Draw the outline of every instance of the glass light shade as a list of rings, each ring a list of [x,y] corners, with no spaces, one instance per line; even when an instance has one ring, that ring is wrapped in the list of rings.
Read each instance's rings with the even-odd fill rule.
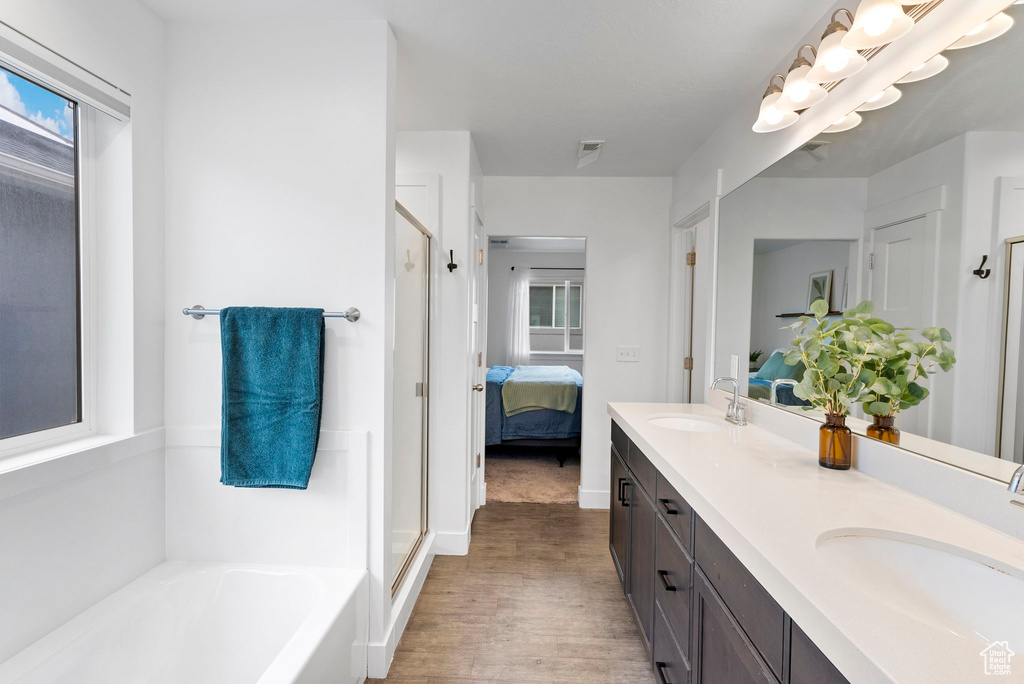
[[[838,133],[850,130],[854,128],[862,123],[862,117],[857,112],[852,112],[824,130],[823,133]]]
[[[844,29],[832,31],[823,39],[813,66],[806,77],[809,82],[823,84],[842,80],[857,73],[867,66],[867,60],[854,50],[843,47],[842,42],[843,38],[848,32]]]
[[[940,53],[915,69],[904,77],[895,83],[902,84],[915,82],[927,79],[940,73],[946,69],[949,65],[949,60]]]
[[[803,64],[790,71],[785,81],[781,97],[775,106],[782,111],[796,111],[806,109],[823,101],[828,96],[828,91],[819,84],[809,82],[805,77],[812,67],[805,62]]]
[[[1005,33],[1013,26],[1014,22],[1013,18],[1002,12],[986,22],[977,27],[968,33],[961,39],[947,49],[961,49],[978,45],[998,37]]]
[[[872,98],[856,109],[857,112],[872,111],[886,107],[894,103],[900,99],[902,95],[901,91],[894,86],[890,86]]]
[[[782,111],[776,106],[782,94],[780,89],[776,86],[767,93],[762,102],[757,122],[753,125],[753,131],[760,133],[766,133],[784,129],[794,124],[799,119],[799,115],[794,112]]]
[[[855,20],[849,32],[842,38],[842,46],[852,50],[865,50],[888,44],[910,32],[914,26],[914,20],[905,14],[901,4],[893,0],[862,0],[858,8]]]

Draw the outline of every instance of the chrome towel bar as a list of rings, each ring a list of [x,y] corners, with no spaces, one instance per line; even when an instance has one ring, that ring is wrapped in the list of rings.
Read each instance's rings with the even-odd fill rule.
[[[184,316],[191,316],[197,320],[202,320],[205,316],[210,315],[216,316],[222,312],[218,309],[207,309],[201,305],[195,305],[192,307],[183,309],[182,312]],[[326,318],[343,318],[351,322],[359,321],[361,314],[360,310],[354,307],[350,307],[345,312],[324,312],[323,316]]]

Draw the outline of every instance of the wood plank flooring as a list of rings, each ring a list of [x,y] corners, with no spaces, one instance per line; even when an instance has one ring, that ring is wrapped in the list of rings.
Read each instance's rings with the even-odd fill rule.
[[[387,679],[367,682],[450,684],[521,683],[654,684],[654,678],[627,600],[623,597],[608,549],[608,511],[583,510],[574,505],[490,503],[476,512],[469,555],[460,557],[436,556],[396,653]]]

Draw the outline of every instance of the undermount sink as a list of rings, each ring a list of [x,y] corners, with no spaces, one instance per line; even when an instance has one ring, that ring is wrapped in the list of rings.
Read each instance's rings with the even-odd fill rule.
[[[689,414],[680,414],[665,414],[649,417],[648,422],[656,426],[674,430],[692,432],[713,432],[725,429],[725,424],[705,417]]]
[[[1024,606],[1024,570],[962,548],[931,539],[882,530],[852,528],[836,530],[823,534],[817,541],[817,552],[834,573],[885,604],[925,623],[965,638],[977,638],[986,644],[1004,640],[1018,650],[1024,647],[1024,622],[1017,607]]]

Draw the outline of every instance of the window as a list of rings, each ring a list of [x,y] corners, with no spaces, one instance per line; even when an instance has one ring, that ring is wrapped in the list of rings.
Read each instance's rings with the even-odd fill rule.
[[[82,422],[81,315],[78,146],[79,128],[76,103],[0,67],[0,440]]]
[[[578,353],[583,351],[583,322],[582,318],[583,298],[582,282],[567,280],[562,281],[544,281],[532,283],[530,287],[530,323],[531,329],[530,340],[531,352],[564,353]]]

